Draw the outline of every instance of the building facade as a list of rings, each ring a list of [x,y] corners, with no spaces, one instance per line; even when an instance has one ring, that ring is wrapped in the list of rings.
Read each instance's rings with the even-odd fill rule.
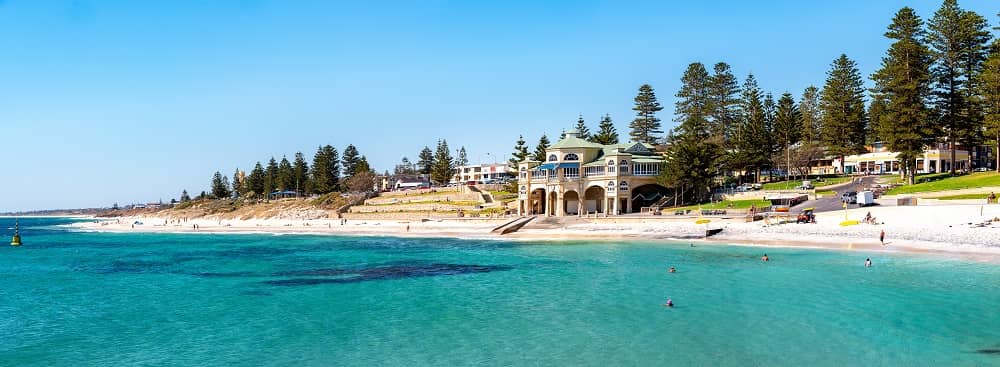
[[[463,183],[471,181],[480,182],[488,180],[494,180],[514,178],[514,171],[505,163],[496,163],[492,164],[485,164],[461,166],[456,168],[456,173],[450,182],[457,183]]]
[[[667,189],[655,182],[665,157],[651,145],[640,143],[630,143],[610,145],[602,145],[579,138],[576,129],[565,132],[565,137],[546,150],[546,162],[526,160],[519,163],[517,176],[519,189],[517,204],[518,214],[523,215],[535,214],[551,216],[566,216],[590,214],[609,215],[638,212],[643,208],[655,204],[667,195]]]
[[[864,173],[877,174],[899,174],[903,168],[897,158],[899,152],[891,152],[880,145],[876,145],[870,148],[871,152],[863,154],[844,157],[844,171],[848,174]],[[951,167],[951,151],[944,144],[927,147],[920,157],[915,160],[917,173],[930,173],[950,171]],[[970,154],[967,150],[957,149],[955,159],[955,169],[961,171],[971,170]]]

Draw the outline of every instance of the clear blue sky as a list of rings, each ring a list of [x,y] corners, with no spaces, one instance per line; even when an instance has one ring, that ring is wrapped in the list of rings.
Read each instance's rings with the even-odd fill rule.
[[[610,113],[621,135],[626,136],[634,93],[643,82],[653,85],[665,108],[661,117],[669,127],[679,78],[688,63],[727,61],[741,79],[753,71],[764,90],[799,94],[808,84],[822,85],[830,62],[842,52],[856,60],[866,77],[877,67],[888,43],[882,35],[894,12],[905,4],[928,19],[941,1],[772,1],[764,2],[476,1],[346,2],[324,1],[84,1],[0,0],[0,148],[5,156],[0,182],[0,211],[103,206],[176,198],[183,188],[193,193],[206,189],[212,173],[250,167],[256,161],[303,151],[310,159],[319,144],[356,145],[379,171],[390,169],[403,155],[413,159],[421,148],[445,137],[453,148],[465,146],[473,163],[503,159],[521,133],[532,146],[543,132],[552,137],[571,127],[581,112],[594,130],[600,115]],[[992,0],[963,0],[960,4],[985,16],[995,25],[1000,4]]]

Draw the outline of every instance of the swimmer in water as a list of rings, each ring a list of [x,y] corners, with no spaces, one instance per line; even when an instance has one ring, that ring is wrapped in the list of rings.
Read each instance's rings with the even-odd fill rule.
[[[761,259],[764,262],[768,262],[769,260],[769,258],[767,254],[764,254]]]
[[[664,306],[672,308],[674,305],[671,299],[668,299],[664,305]]]
[[[676,271],[675,267],[671,266],[668,271],[668,272],[673,273],[677,272]]]
[[[870,258],[866,258],[865,265],[865,267],[870,267],[872,266],[872,262],[871,262]]]

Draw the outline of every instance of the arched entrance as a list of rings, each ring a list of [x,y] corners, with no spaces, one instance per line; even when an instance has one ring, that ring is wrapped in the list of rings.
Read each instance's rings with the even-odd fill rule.
[[[529,204],[530,214],[541,214],[544,212],[546,201],[546,194],[545,189],[538,188],[532,191],[528,198]]]
[[[580,199],[579,194],[575,191],[570,191],[564,192],[563,197],[564,203],[563,207],[564,209],[564,214],[569,215],[578,215],[580,211]]]
[[[587,188],[584,193],[584,213],[606,213],[605,208],[605,203],[606,191],[603,187],[594,185]]]
[[[633,188],[630,193],[631,203],[631,212],[640,212],[641,208],[651,206],[655,204],[665,196],[669,195],[669,190],[666,188],[657,184],[647,184]],[[622,211],[625,212],[624,208]]]

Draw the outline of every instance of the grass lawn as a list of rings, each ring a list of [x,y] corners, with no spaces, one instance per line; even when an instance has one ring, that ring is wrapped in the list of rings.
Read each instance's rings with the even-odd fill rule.
[[[780,190],[793,189],[802,183],[801,178],[796,180],[772,182],[763,184],[763,190]],[[819,181],[815,179],[809,179],[812,183],[814,187],[826,186],[831,185],[838,184],[850,181],[853,177],[847,176],[843,177],[830,177],[824,178],[824,181]]]
[[[821,195],[825,196],[834,195],[837,193],[833,190],[817,190],[816,193],[816,195]]]
[[[759,208],[762,207],[767,207],[771,206],[770,201],[762,200],[757,200],[741,200],[725,201],[713,203],[709,203],[698,205],[692,205],[683,207],[664,209],[664,211],[687,209],[697,210],[700,206],[701,209],[746,209],[753,205]],[[732,203],[732,207],[728,206]]]
[[[971,194],[951,195],[947,196],[935,197],[932,199],[949,200],[953,200],[976,199],[986,199],[989,193],[981,193],[979,194]]]
[[[916,179],[924,181],[913,185],[901,186],[891,189],[886,193],[890,195],[924,192],[934,192],[952,190],[993,186],[1000,186],[1000,174],[993,172],[982,172],[953,177],[948,177],[946,173],[942,173],[920,176]]]

